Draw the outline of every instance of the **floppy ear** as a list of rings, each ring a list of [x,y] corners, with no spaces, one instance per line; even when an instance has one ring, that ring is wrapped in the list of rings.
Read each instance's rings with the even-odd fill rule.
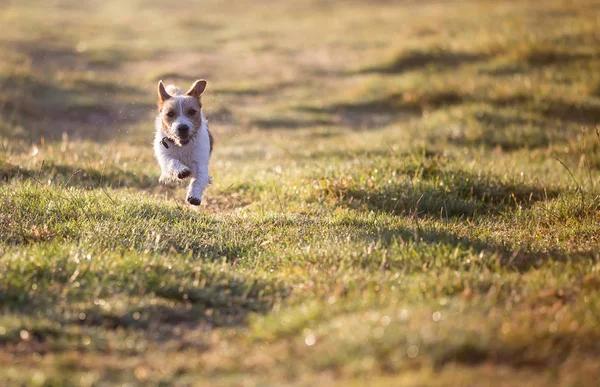
[[[202,79],[203,80],[199,80],[195,81],[191,88],[186,92],[186,95],[191,96],[198,98],[200,97],[206,88],[207,84],[207,81]]]
[[[161,79],[158,84],[158,92],[159,100],[158,102],[159,108],[161,107],[163,102],[171,98],[171,95],[167,92],[163,83]]]

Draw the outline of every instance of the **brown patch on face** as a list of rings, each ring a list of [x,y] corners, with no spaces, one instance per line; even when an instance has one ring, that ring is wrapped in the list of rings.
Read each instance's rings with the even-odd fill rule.
[[[163,101],[159,100],[159,111],[161,114],[161,119],[163,124],[163,128],[168,131],[170,131],[171,123],[177,119],[180,113],[178,103],[174,98],[169,99],[171,100]]]
[[[176,96],[164,101],[160,108],[161,118],[163,125],[163,129],[171,135],[175,134],[171,127],[174,122],[183,116],[191,123],[191,131],[194,132],[198,130],[202,124],[201,105],[199,100],[190,96]]]
[[[186,97],[181,97],[183,101],[181,105],[183,110],[182,114],[183,114],[194,123],[195,128],[199,128],[202,122],[201,111],[201,103],[199,99],[192,97],[184,96]]]

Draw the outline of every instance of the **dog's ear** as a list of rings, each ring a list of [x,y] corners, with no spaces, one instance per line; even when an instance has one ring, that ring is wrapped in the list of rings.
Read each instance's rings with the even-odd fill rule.
[[[158,84],[158,94],[159,98],[158,102],[159,108],[160,109],[163,103],[167,100],[171,98],[171,95],[167,92],[163,83],[161,79]]]
[[[199,80],[195,81],[191,88],[186,92],[186,95],[191,96],[198,98],[200,97],[206,88],[207,84],[207,81],[202,79],[203,80]]]

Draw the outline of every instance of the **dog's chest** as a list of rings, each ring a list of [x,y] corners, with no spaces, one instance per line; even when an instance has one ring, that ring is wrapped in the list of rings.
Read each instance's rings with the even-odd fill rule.
[[[177,146],[173,144],[169,150],[172,156],[177,159],[181,162],[186,165],[190,165],[195,162],[197,162],[197,150],[196,144],[191,144],[181,147]]]

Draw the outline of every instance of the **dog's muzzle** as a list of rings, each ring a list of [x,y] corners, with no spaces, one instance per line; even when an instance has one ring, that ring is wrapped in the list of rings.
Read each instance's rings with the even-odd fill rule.
[[[184,124],[180,124],[179,126],[178,124],[176,131],[176,135],[181,145],[185,145],[190,142],[190,137],[189,135],[190,129],[188,125]]]

